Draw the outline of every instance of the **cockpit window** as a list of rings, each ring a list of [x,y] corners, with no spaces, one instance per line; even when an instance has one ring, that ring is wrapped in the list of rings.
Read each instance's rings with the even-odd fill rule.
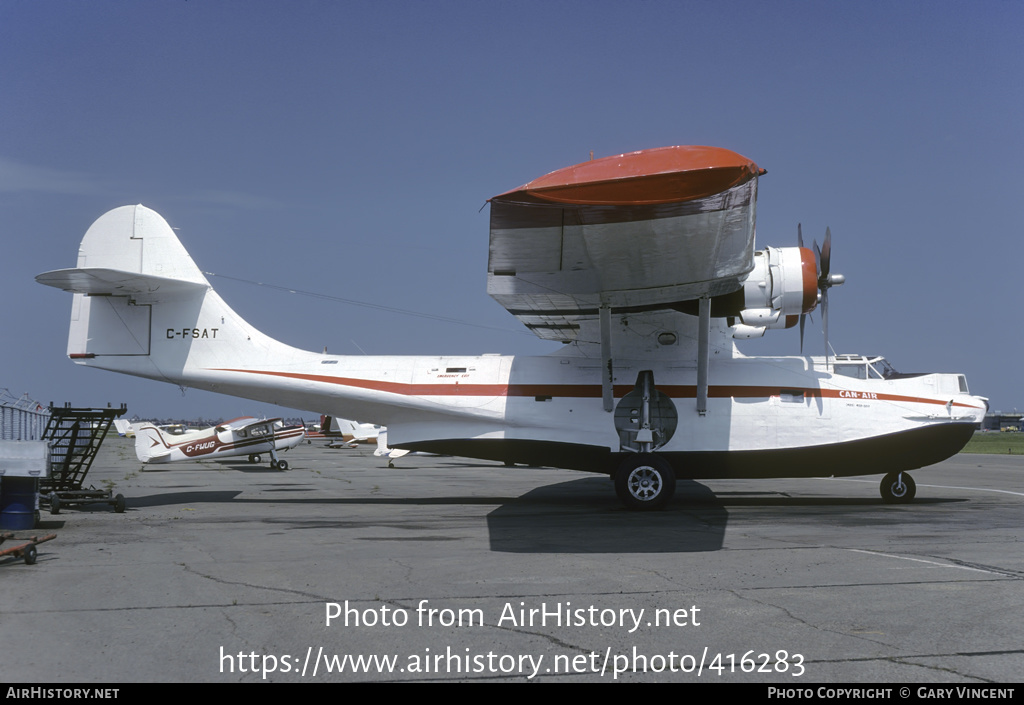
[[[888,379],[893,377],[898,374],[891,364],[883,358],[877,358],[871,362],[869,366],[872,368],[871,377],[874,378]]]
[[[857,379],[866,379],[867,377],[865,363],[851,364],[842,364],[836,363],[833,367],[833,374],[845,376]]]
[[[899,375],[889,362],[882,357],[870,359],[860,356],[850,355],[837,356],[833,369],[833,374],[859,379],[889,379]]]

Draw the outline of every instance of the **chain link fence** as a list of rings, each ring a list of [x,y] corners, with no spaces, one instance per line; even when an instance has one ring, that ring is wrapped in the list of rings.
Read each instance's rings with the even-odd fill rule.
[[[30,398],[26,393],[19,397],[15,397],[8,389],[4,388],[0,390],[0,440],[41,440],[49,418],[50,412],[48,407]]]

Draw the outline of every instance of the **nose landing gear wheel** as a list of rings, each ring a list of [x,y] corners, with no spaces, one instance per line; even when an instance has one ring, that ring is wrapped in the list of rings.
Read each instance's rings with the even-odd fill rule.
[[[916,494],[916,484],[909,474],[905,472],[894,472],[886,475],[882,480],[880,486],[880,491],[883,501],[890,504],[903,503],[908,503],[913,500]]]
[[[627,509],[638,511],[658,510],[664,508],[674,493],[676,483],[675,472],[668,462],[654,454],[641,453],[626,457],[615,471],[614,480],[617,496]]]

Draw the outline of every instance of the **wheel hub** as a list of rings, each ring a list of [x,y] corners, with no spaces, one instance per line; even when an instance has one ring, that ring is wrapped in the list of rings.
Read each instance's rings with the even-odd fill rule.
[[[662,482],[660,475],[655,469],[649,466],[643,466],[635,469],[629,474],[628,485],[631,494],[638,499],[648,501],[656,497],[661,490]]]

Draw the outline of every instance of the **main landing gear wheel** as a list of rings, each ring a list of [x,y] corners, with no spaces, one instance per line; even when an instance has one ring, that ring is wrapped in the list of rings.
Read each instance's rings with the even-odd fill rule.
[[[271,461],[271,467],[277,470],[284,471],[288,469],[288,463],[283,460],[278,461]]]
[[[669,463],[657,455],[644,453],[627,456],[615,471],[614,480],[617,496],[627,509],[638,511],[658,510],[665,507],[674,493],[676,484],[675,472]]]
[[[248,457],[248,461],[253,464],[259,464],[261,461],[261,456],[258,454],[250,454]]]
[[[880,486],[880,491],[883,501],[890,504],[903,503],[908,503],[913,500],[916,494],[916,484],[909,474],[905,472],[895,472],[886,475],[882,480]]]

